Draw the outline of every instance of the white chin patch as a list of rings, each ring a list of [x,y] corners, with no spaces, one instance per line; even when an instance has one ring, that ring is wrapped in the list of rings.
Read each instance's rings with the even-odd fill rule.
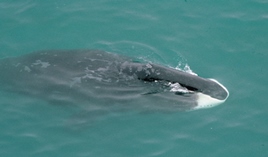
[[[196,94],[197,96],[197,106],[192,109],[193,110],[201,109],[210,108],[218,105],[224,102],[225,102],[229,95],[229,93],[227,89],[221,84],[217,81],[213,79],[209,79],[217,83],[225,90],[226,90],[227,94],[228,94],[226,98],[224,100],[220,100],[215,98],[213,98],[210,96],[202,93],[198,93]]]
[[[208,95],[203,94],[201,93],[197,93],[197,106],[192,109],[194,110],[201,109],[210,108],[218,105],[224,102],[226,99],[225,100],[221,100],[213,98]]]

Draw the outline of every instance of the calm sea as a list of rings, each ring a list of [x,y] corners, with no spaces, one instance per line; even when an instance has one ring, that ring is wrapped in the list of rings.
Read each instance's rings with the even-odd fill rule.
[[[123,113],[116,117],[106,116],[92,126],[88,126],[88,116],[82,113],[72,106],[51,105],[46,101],[13,93],[0,92],[0,157],[15,157],[19,156],[32,157],[62,157],[85,156],[100,157],[113,156],[117,157],[136,156],[152,157],[157,156],[173,157],[182,156],[216,156],[220,157],[233,156],[253,156],[264,157],[268,156],[268,103],[266,94],[268,83],[268,73],[267,69],[268,57],[268,0],[245,0],[241,1],[225,0],[171,0],[167,1],[141,0],[67,0],[63,1],[59,0],[0,0],[0,58],[23,55],[34,51],[56,49],[100,49],[139,58],[173,67],[189,65],[194,72],[203,77],[216,79],[227,87],[230,93],[230,97],[224,104],[210,109],[187,112],[180,112],[171,114],[151,113],[138,114],[130,113]]]

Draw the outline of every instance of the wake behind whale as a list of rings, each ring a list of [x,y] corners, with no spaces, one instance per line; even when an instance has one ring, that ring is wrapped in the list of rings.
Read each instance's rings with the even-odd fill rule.
[[[28,95],[43,99],[51,103],[79,105],[85,107],[89,110],[104,110],[109,112],[127,110],[142,110],[171,112],[183,110],[191,110],[212,107],[224,102],[228,98],[229,94],[225,87],[215,80],[207,79],[168,67],[151,63],[135,62],[130,58],[107,52],[96,50],[59,50],[55,51],[45,51],[37,52],[18,57],[1,59],[0,62],[0,89],[4,90]]]

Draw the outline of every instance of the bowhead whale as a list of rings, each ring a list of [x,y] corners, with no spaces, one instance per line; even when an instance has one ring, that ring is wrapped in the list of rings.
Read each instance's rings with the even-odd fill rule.
[[[116,108],[124,109],[127,108],[139,108],[147,110],[167,111],[186,110],[192,110],[212,107],[224,102],[229,96],[228,90],[221,84],[215,80],[211,79],[206,79],[189,73],[165,66],[151,63],[139,62],[127,57],[116,54],[98,50],[52,50],[48,51],[40,51],[17,57],[5,58],[0,60],[0,89],[8,91],[26,94],[47,100],[50,102],[65,104],[87,104],[93,108],[98,110],[99,106],[104,106],[112,110]]]

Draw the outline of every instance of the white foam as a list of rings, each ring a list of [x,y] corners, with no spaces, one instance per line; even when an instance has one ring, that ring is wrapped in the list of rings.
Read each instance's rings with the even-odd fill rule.
[[[46,67],[50,66],[49,62],[43,62],[40,60],[36,60],[36,62],[31,64],[33,65],[31,66],[41,65],[41,68],[48,68]]]
[[[30,72],[31,72],[31,69],[27,66],[25,66],[24,69],[25,71]]]
[[[184,64],[180,62],[179,63],[175,68],[177,70],[183,71],[190,74],[197,76],[199,76],[197,74],[193,72],[188,64]]]
[[[178,83],[173,83],[169,82],[168,85],[170,88],[171,86],[170,92],[174,92],[185,93],[190,93],[190,92],[187,88],[183,87]]]

